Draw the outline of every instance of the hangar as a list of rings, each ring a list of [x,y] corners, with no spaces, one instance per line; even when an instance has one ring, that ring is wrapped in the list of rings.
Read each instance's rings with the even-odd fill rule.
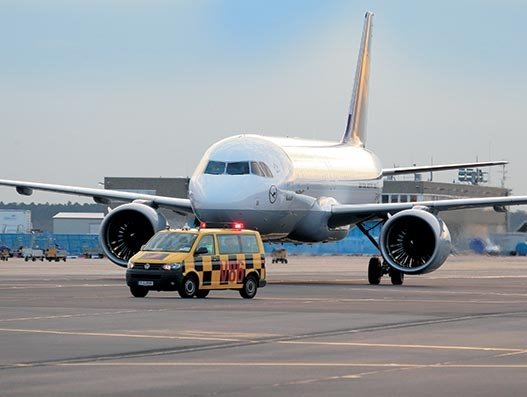
[[[81,234],[98,235],[101,223],[104,217],[104,213],[97,213],[67,212],[58,212],[53,218],[53,234],[75,234],[79,235]]]

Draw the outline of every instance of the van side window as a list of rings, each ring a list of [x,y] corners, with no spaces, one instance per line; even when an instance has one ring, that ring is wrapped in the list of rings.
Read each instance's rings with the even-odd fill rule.
[[[217,235],[220,254],[236,254],[241,252],[239,240],[237,235],[228,234],[226,235]]]
[[[201,238],[196,248],[196,251],[202,247],[206,248],[208,252],[208,255],[215,255],[214,240],[212,235],[206,235]]]
[[[255,235],[240,235],[241,244],[242,252],[245,253],[258,253],[259,251],[257,240]]]

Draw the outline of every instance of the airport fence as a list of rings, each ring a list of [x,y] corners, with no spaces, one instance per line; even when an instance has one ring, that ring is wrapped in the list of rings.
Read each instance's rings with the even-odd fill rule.
[[[98,235],[74,234],[30,233],[6,233],[0,235],[0,246],[6,246],[12,250],[16,250],[21,247],[40,249],[44,249],[56,246],[67,251],[69,255],[77,255],[102,253],[99,243]],[[289,255],[369,255],[376,254],[377,250],[373,245],[358,229],[353,228],[345,239],[339,241],[327,243],[307,244],[281,243],[264,243],[266,252],[269,253],[276,249],[286,249]],[[381,229],[378,226],[371,231],[372,235],[377,238]]]
[[[67,251],[69,255],[81,255],[85,253],[95,254],[101,252],[98,239],[98,235],[76,234],[63,234],[41,233],[16,233],[11,234],[0,234],[0,246],[5,246],[15,251],[21,247],[39,249],[44,249],[56,246]]]
[[[266,253],[271,253],[277,249],[286,249],[289,255],[373,255],[378,254],[378,250],[363,234],[358,228],[352,228],[347,237],[339,241],[325,243],[307,244],[281,243],[264,243]],[[380,226],[376,226],[370,232],[375,239],[378,239],[380,232]],[[364,224],[367,229],[374,226],[374,224]]]

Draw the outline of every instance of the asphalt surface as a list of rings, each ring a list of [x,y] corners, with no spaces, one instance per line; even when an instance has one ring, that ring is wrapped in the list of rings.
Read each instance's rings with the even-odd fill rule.
[[[268,264],[270,285],[260,290],[254,300],[243,300],[236,291],[212,292],[207,299],[182,300],[174,293],[150,293],[147,298],[132,298],[124,282],[124,271],[105,260],[74,259],[65,263],[29,262],[14,260],[0,263],[0,396],[168,396],[347,396],[351,395],[394,396],[523,396],[527,394],[527,258],[451,257],[441,269],[429,275],[406,278],[404,286],[392,286],[386,278],[380,286],[368,286],[366,277],[367,257],[290,257],[289,265]]]

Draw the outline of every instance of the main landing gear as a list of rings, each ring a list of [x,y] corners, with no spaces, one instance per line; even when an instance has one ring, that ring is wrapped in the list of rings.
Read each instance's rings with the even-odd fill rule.
[[[368,280],[371,285],[376,285],[380,284],[382,276],[388,274],[390,278],[393,285],[402,285],[404,281],[404,273],[392,268],[385,262],[381,262],[381,259],[378,257],[372,257],[369,262],[368,269]]]
[[[392,268],[384,261],[381,262],[381,258],[377,257],[372,257],[369,262],[368,269],[368,280],[371,285],[376,285],[380,284],[382,276],[388,274],[390,278],[393,285],[402,285],[404,281],[404,273],[403,273],[396,269]],[[369,239],[376,248],[380,251],[379,243],[371,236],[370,231],[377,226],[383,222],[379,222],[379,223],[368,229],[366,229],[362,223],[358,223],[357,226],[362,233]]]

